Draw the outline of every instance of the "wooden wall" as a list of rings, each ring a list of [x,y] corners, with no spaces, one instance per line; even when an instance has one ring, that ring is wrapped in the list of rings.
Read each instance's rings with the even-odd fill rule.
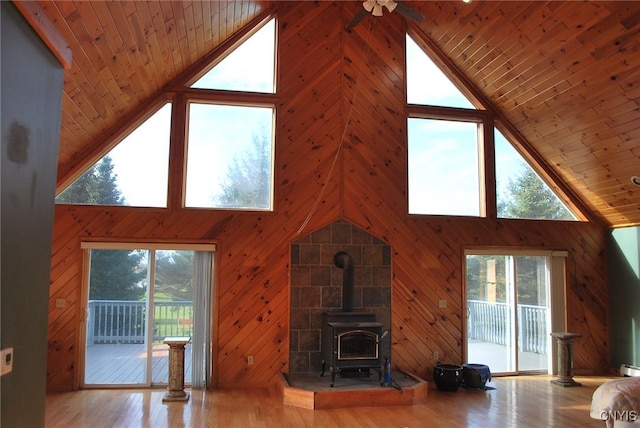
[[[69,390],[77,387],[82,263],[81,238],[195,242],[202,240],[217,242],[213,376],[218,387],[249,387],[274,384],[278,372],[289,370],[289,267],[290,243],[341,218],[390,243],[392,251],[392,317],[394,365],[429,378],[434,350],[439,352],[441,361],[463,362],[463,250],[470,246],[501,246],[568,250],[567,314],[569,331],[583,334],[574,349],[575,373],[598,373],[608,369],[607,293],[605,229],[595,224],[586,223],[415,216],[407,215],[407,163],[403,52],[405,23],[397,14],[377,22],[372,37],[363,21],[351,34],[343,30],[344,23],[356,12],[358,4],[344,6],[339,2],[287,2],[279,5],[279,71],[276,142],[275,208],[273,213],[238,213],[225,211],[110,207],[58,206],[56,210],[51,278],[48,368],[48,390]],[[56,308],[55,301],[62,297],[68,302],[64,308]],[[447,299],[448,308],[438,308],[438,299]],[[247,367],[246,356],[254,355],[254,365]],[[366,65],[361,63],[366,52]]]

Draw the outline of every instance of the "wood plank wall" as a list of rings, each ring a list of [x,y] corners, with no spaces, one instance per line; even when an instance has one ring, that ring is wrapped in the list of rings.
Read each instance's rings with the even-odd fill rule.
[[[357,5],[327,2],[283,2],[279,7],[280,72],[276,141],[275,210],[271,213],[241,213],[200,210],[57,206],[52,257],[47,382],[49,391],[77,389],[82,264],[81,239],[217,242],[213,368],[216,387],[248,387],[274,385],[278,373],[289,369],[289,276],[290,244],[296,239],[342,218],[391,244],[392,252],[392,317],[394,365],[429,378],[434,350],[439,352],[441,361],[461,363],[463,356],[463,250],[468,247],[495,246],[568,250],[567,329],[582,334],[574,349],[575,373],[600,373],[608,370],[607,292],[605,241],[606,230],[597,225],[586,223],[408,216],[403,67],[404,21],[396,15],[377,21],[373,37],[369,37],[366,19],[350,34],[342,27],[357,9]],[[323,196],[308,224],[301,230],[320,192]],[[64,308],[56,308],[55,302],[62,297],[68,302]],[[448,308],[438,308],[438,299],[447,299]],[[331,177],[329,172],[339,148],[340,153]],[[254,366],[245,364],[248,355],[254,355]],[[366,64],[361,64],[366,49]]]

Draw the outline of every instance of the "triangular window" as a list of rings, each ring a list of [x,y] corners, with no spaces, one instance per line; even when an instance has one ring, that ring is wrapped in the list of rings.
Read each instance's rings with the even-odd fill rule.
[[[566,220],[578,220],[555,194],[499,131],[494,129],[495,149],[496,179],[497,212],[499,218],[543,219]]]
[[[193,88],[226,90],[267,93],[275,93],[275,19],[272,19],[260,29],[220,61],[209,71],[191,86]]]
[[[407,103],[412,104],[451,107],[474,109],[472,104],[441,70],[416,43],[408,34],[406,38],[407,84]]]
[[[171,104],[166,104],[126,137],[105,156],[60,194],[56,199],[57,204],[115,205],[154,207],[167,207],[168,166],[171,114]]]

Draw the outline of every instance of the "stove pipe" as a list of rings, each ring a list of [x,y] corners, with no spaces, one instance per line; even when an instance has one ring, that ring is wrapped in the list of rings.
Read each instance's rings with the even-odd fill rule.
[[[354,277],[354,266],[352,257],[347,252],[339,251],[334,256],[334,264],[339,268],[343,269],[343,289],[342,300],[343,306],[342,308],[343,312],[353,312],[355,290]]]

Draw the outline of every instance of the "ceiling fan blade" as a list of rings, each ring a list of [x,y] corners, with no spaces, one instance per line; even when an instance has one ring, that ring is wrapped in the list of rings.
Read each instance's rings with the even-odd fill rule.
[[[398,1],[395,11],[406,18],[411,20],[417,23],[421,22],[424,18],[423,15],[418,12],[403,2]]]
[[[368,12],[363,8],[361,8],[358,12],[346,26],[346,30],[350,30],[353,28],[365,17]]]

